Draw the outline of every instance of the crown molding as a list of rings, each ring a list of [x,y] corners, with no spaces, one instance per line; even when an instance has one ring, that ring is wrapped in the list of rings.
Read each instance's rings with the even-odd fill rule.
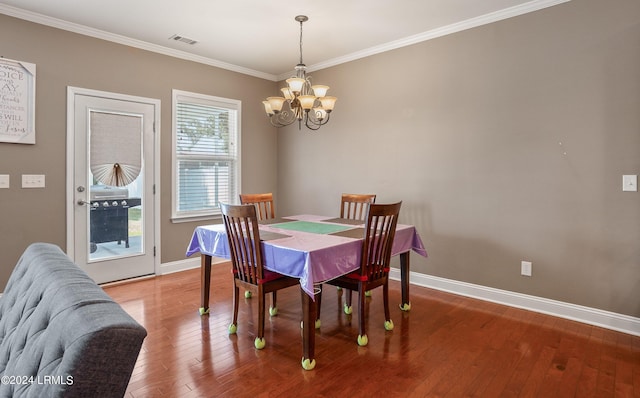
[[[11,6],[0,4],[0,13],[36,23],[137,48],[203,64],[272,81],[281,81],[296,73],[291,71],[278,75],[271,74],[246,68],[210,58],[196,55],[186,52],[142,41],[50,17]],[[526,3],[445,26],[353,53],[308,66],[307,70],[311,72],[331,67],[381,53],[477,27],[546,8],[571,1],[572,0],[533,0]]]
[[[0,4],[0,13],[32,22],[100,39],[173,57],[200,63],[272,81],[276,81],[278,76],[254,70],[231,64],[221,61],[162,46],[96,29],[82,25],[73,23],[25,10],[2,4]]]
[[[418,34],[353,53],[340,57],[335,58],[319,63],[307,67],[307,71],[312,72],[374,55],[441,37],[462,31],[496,22],[525,14],[571,1],[572,0],[533,0],[533,1],[476,17],[456,23],[434,29]],[[277,79],[282,80],[291,76],[291,72],[279,75]]]

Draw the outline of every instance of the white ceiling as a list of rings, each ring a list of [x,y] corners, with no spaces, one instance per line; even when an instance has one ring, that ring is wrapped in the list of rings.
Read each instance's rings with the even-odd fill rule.
[[[384,51],[555,5],[569,0],[297,0],[290,1],[240,0],[231,1],[209,0],[182,0],[178,1],[156,0],[0,0],[0,13],[96,37],[213,65],[273,80],[288,76],[299,59],[299,23],[294,20],[295,15],[307,15],[310,20],[303,25],[303,53],[305,62],[311,71],[338,64]],[[168,39],[175,34],[198,41],[193,45]]]

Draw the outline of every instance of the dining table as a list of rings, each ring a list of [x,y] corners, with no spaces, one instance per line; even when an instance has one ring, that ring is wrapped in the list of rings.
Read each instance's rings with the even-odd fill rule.
[[[259,228],[265,268],[300,280],[302,304],[303,353],[302,367],[307,370],[315,368],[315,336],[316,310],[315,295],[322,283],[357,270],[360,265],[361,250],[364,238],[364,221],[338,218],[327,216],[304,214],[259,221]],[[196,226],[186,252],[187,257],[200,252],[201,260],[201,301],[199,310],[201,315],[209,313],[209,298],[212,258],[230,258],[230,254],[226,232],[223,224]],[[400,310],[410,311],[409,289],[410,253],[412,251],[427,258],[427,252],[415,226],[398,223],[392,247],[392,256],[400,255],[401,299]]]

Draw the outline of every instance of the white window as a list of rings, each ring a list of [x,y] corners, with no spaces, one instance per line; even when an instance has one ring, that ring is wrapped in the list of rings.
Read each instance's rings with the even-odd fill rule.
[[[219,203],[236,203],[240,184],[240,117],[241,105],[240,101],[181,91],[173,89],[173,178],[172,217],[174,221],[211,218],[220,214]]]

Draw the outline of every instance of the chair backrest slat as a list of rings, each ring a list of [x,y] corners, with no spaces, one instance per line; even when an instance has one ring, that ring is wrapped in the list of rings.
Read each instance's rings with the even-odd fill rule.
[[[397,225],[400,208],[402,202],[391,204],[370,204],[365,225],[363,249],[362,248],[361,271],[363,276],[367,276],[370,279],[377,279],[383,276],[389,272],[390,261],[393,242]]]
[[[375,203],[376,195],[374,194],[342,194],[341,200],[340,217],[341,218],[357,220],[365,220],[369,204]]]
[[[220,204],[223,219],[228,239],[232,265],[237,278],[253,284],[258,284],[259,280],[263,278],[263,262],[256,209],[253,205],[240,205]]]
[[[262,193],[258,194],[239,194],[241,204],[252,204],[256,207],[257,217],[259,221],[271,219],[275,218],[275,210],[273,197],[273,193]]]

